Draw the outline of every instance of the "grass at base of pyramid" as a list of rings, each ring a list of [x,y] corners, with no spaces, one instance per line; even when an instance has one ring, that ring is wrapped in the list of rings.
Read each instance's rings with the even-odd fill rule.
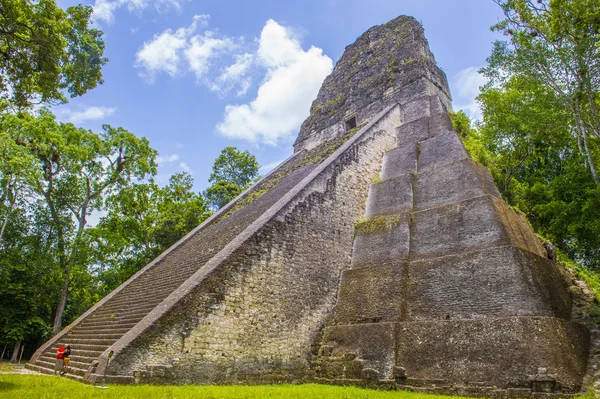
[[[447,398],[460,399],[461,397],[432,395],[402,391],[380,391],[364,389],[353,387],[343,387],[313,384],[293,385],[231,386],[153,386],[149,385],[131,386],[114,386],[110,385],[105,389],[99,389],[91,385],[86,385],[64,377],[40,375],[24,375],[0,374],[0,398],[57,399],[71,398],[76,399],[82,398],[89,399],[113,398],[126,399],[140,398],[149,399],[208,398],[221,399],[257,399],[261,398],[302,399],[318,398],[323,399],[342,399],[346,398],[371,399],[428,399]]]

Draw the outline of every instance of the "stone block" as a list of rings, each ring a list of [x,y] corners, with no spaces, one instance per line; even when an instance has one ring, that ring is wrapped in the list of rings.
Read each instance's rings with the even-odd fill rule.
[[[450,132],[454,132],[454,130],[450,116],[446,112],[440,113],[433,115],[432,111],[432,115],[429,119],[429,125],[430,137],[433,137],[442,134]]]
[[[447,164],[440,167],[427,169],[416,176],[414,190],[414,210],[421,210],[449,204],[463,200],[488,194],[499,198],[501,197],[489,172],[482,166],[469,159],[464,159],[459,161]]]
[[[403,175],[409,173],[414,173],[417,169],[417,147],[415,143],[407,143],[385,153],[383,159],[383,163],[381,175],[382,179],[385,180]]]
[[[395,323],[375,323],[371,324],[338,325],[324,328],[323,340],[333,346],[333,356],[340,357],[347,353],[353,353],[357,355],[357,360],[362,361],[363,368],[370,368],[379,372],[379,379],[387,379],[391,378],[395,357]]]
[[[447,89],[442,90],[441,88],[435,85],[432,81],[424,77],[416,80],[403,86],[394,93],[394,98],[396,102],[402,105],[410,102],[416,98],[427,95],[434,95],[445,98],[448,103],[450,101]]]
[[[410,237],[411,259],[421,259],[454,254],[492,247],[512,245],[524,248],[545,258],[545,252],[539,240],[533,238],[533,232],[528,235],[522,234],[526,226],[521,226],[524,222],[515,211],[510,208],[502,201],[492,196],[487,195],[456,203],[416,212],[411,215],[411,228]]]
[[[552,316],[569,318],[571,305],[565,282],[554,263],[522,249],[514,247],[498,247],[484,250],[414,262],[409,263],[410,287],[408,297],[408,317],[412,320],[444,320],[518,316]]]
[[[372,218],[378,216],[385,216],[397,214],[412,210],[413,202],[412,175],[409,173],[370,185],[366,210],[366,218]]]
[[[397,264],[406,259],[409,253],[410,235],[408,219],[407,215],[403,215],[400,221],[394,221],[391,226],[382,226],[373,231],[364,233],[357,233],[353,244],[352,255],[352,268],[364,267],[370,265],[382,265]]]
[[[430,101],[429,96],[425,96],[405,104],[401,106],[401,120],[403,124],[406,124],[419,119],[428,117],[431,115],[430,108]]]
[[[557,380],[564,392],[577,392],[586,369],[589,343],[589,335],[586,328],[581,325],[562,319],[550,317],[508,317],[466,320],[423,322],[406,322],[398,323],[397,332],[397,349],[396,366],[405,367],[408,378],[429,379],[445,379],[457,384],[482,383],[504,389],[509,388],[527,388],[531,386],[529,376],[535,374],[539,367],[545,367]]]
[[[463,144],[457,134],[453,132],[449,132],[428,139],[419,143],[418,171],[422,171],[428,168],[438,167],[454,161],[458,161],[462,159],[470,158]]]
[[[438,95],[434,95],[430,97],[430,107],[431,115],[443,114],[447,114],[446,108],[445,107],[442,102],[442,101]]]
[[[396,132],[397,142],[399,147],[405,145],[409,143],[419,142],[427,139],[430,137],[429,132],[429,117],[425,117],[411,122],[402,124],[396,128]]]
[[[342,278],[335,313],[335,320],[337,324],[374,323],[379,322],[388,322],[400,320],[403,302],[402,294],[403,286],[403,277],[405,273],[406,263],[396,265],[378,266],[371,266],[366,268],[346,270],[342,273]]]

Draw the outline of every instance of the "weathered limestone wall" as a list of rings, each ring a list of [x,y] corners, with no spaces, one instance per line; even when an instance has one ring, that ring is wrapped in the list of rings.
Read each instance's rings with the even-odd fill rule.
[[[420,387],[443,393],[465,393],[497,396],[579,392],[586,371],[589,342],[588,328],[571,320],[572,301],[565,277],[531,229],[525,217],[505,204],[487,171],[472,161],[452,126],[440,97],[423,95],[402,107],[403,123],[397,130],[397,147],[385,153],[381,180],[372,184],[369,191],[365,220],[358,224],[350,268],[343,271],[334,316],[334,325],[326,327],[319,353],[317,375],[322,382]]]
[[[346,120],[354,116],[358,126],[371,119],[383,109],[393,104],[404,105],[423,95],[436,95],[441,98],[446,108],[450,109],[450,93],[444,72],[439,69],[425,37],[423,28],[413,17],[401,16],[381,25],[373,27],[360,36],[355,42],[347,47],[331,74],[325,80],[311,107],[310,115],[303,124],[294,146],[295,151],[312,148],[325,140],[330,140],[344,133]],[[422,104],[412,104],[418,108]]]
[[[194,283],[194,288],[160,319],[121,350],[110,362],[107,369],[109,375],[125,375],[134,373],[136,380],[175,383],[230,383],[234,381],[256,382],[306,380],[311,378],[310,362],[314,343],[333,311],[341,271],[349,267],[353,237],[353,224],[364,211],[368,187],[372,178],[379,174],[383,153],[395,145],[394,126],[399,125],[400,115],[397,107],[389,111],[379,123],[360,132],[304,180],[306,185],[278,211],[264,220],[263,225],[211,271]]]

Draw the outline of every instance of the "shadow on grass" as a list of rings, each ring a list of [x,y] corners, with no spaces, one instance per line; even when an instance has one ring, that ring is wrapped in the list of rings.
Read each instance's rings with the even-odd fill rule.
[[[6,392],[12,390],[14,390],[18,388],[18,385],[12,382],[0,381],[0,392]]]

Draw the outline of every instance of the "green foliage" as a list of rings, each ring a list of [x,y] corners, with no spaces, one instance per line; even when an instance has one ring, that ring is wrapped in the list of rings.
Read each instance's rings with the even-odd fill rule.
[[[576,139],[569,135],[566,122],[549,115],[552,111],[535,105],[531,100],[540,101],[540,97],[532,96],[530,91],[515,92],[512,87],[485,90],[480,97],[483,106],[484,118],[479,130],[468,128],[460,135],[472,157],[490,170],[502,195],[509,204],[526,213],[535,230],[557,245],[559,249],[586,267],[597,270],[600,266],[600,193],[591,176],[586,172],[582,154],[577,149]]]
[[[530,87],[535,91],[537,87],[552,94],[552,102],[559,106],[548,108],[558,118],[564,118],[562,125],[566,122],[570,132],[578,141],[577,150],[583,155],[586,168],[597,186],[600,182],[596,166],[599,160],[598,140],[600,140],[600,117],[598,103],[598,95],[600,88],[600,64],[598,54],[598,43],[600,43],[600,32],[597,11],[600,7],[600,0],[556,0],[535,2],[524,0],[494,0],[503,8],[506,18],[492,28],[503,33],[510,39],[506,42],[496,42],[492,54],[488,59],[488,66],[480,71],[491,80],[487,87],[504,86],[509,80],[518,79],[520,87]]]
[[[259,165],[255,156],[246,151],[240,151],[233,147],[227,147],[222,150],[220,154],[216,159],[213,165],[213,170],[209,178],[209,182],[213,183],[224,182],[229,182],[243,188],[255,180],[258,176]]]
[[[215,183],[211,186],[205,190],[204,195],[205,198],[212,209],[220,209],[228,203],[239,195],[243,190],[242,188],[235,184],[231,182],[224,181],[220,181]]]
[[[536,231],[553,242],[565,254],[591,273],[600,270],[600,203],[599,180],[596,166],[600,160],[600,119],[597,105],[600,89],[600,64],[597,57],[600,40],[599,24],[596,11],[600,6],[600,0],[555,0],[534,2],[525,0],[495,0],[502,8],[507,18],[492,28],[505,34],[508,40],[496,42],[486,67],[480,71],[489,79],[478,98],[482,106],[483,119],[476,130],[471,128],[467,117],[460,113],[452,115],[454,126],[474,159],[489,168],[503,197],[513,206],[525,212]]]
[[[102,82],[101,68],[108,60],[103,58],[104,44],[101,31],[89,27],[91,14],[93,10],[91,6],[80,6],[70,7],[65,11],[58,7],[54,0],[0,0],[0,80],[0,91],[4,100],[17,107],[26,107],[32,104],[57,101],[62,102],[67,100],[61,91],[66,90],[71,97],[80,96]]]
[[[155,151],[150,148],[147,140],[138,138],[124,129],[104,125],[103,132],[99,134],[67,124],[58,123],[49,111],[42,109],[35,115],[22,112],[18,114],[8,113],[0,114],[0,130],[7,139],[2,142],[6,144],[0,151],[15,154],[11,149],[19,146],[23,176],[18,183],[28,199],[18,202],[18,207],[6,205],[12,201],[3,201],[0,213],[9,216],[4,222],[9,231],[20,228],[22,233],[32,238],[45,262],[56,268],[62,281],[53,283],[60,290],[55,314],[54,331],[61,329],[65,308],[71,317],[75,317],[97,300],[96,296],[74,289],[93,285],[88,270],[90,263],[90,236],[86,234],[87,219],[92,212],[101,210],[106,196],[119,191],[136,180],[156,172]],[[0,162],[0,181],[10,180],[15,162]],[[6,255],[23,241],[18,239],[9,241],[8,234],[4,249]],[[19,214],[29,215],[30,222],[18,219]],[[67,303],[70,291],[73,301]]]
[[[259,179],[259,165],[255,156],[246,151],[240,151],[233,147],[226,147],[221,152],[213,164],[213,170],[210,176],[209,180],[212,184],[203,194],[210,207],[216,211],[231,201],[255,181]]]

